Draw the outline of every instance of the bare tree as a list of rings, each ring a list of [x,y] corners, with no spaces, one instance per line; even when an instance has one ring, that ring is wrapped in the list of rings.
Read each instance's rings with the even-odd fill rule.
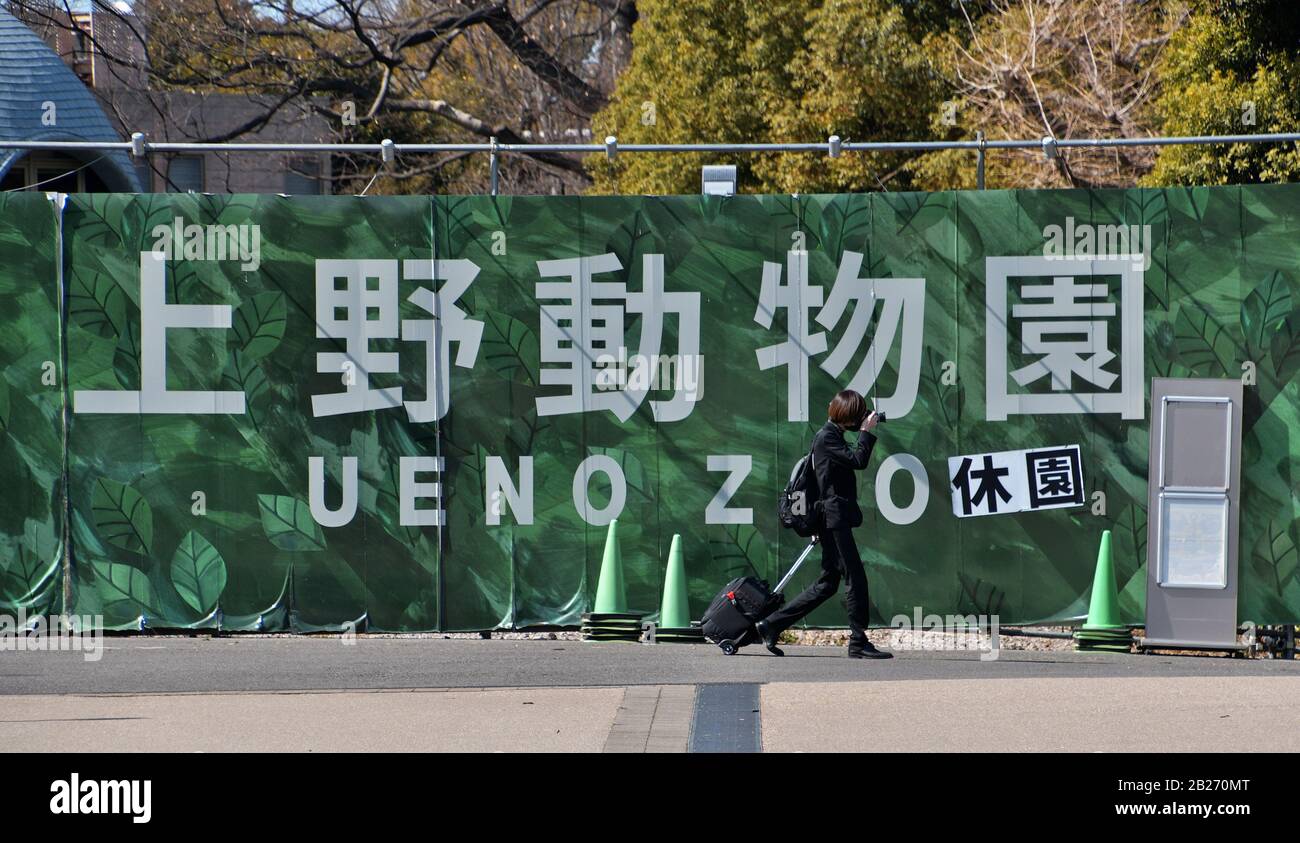
[[[67,0],[8,0],[12,10],[30,24],[80,30],[122,85],[159,93],[155,107],[165,109],[166,91],[240,93],[257,105],[240,124],[213,130],[169,113],[165,122],[193,140],[224,141],[251,136],[288,111],[326,116],[337,140],[375,141],[388,136],[399,142],[446,142],[489,139],[518,144],[582,140],[590,136],[590,116],[604,105],[630,49],[630,29],[636,18],[634,0],[340,0],[306,3],[299,0],[136,0],[132,10],[110,0],[92,0],[97,22],[92,31],[79,22]],[[565,192],[584,187],[589,179],[577,157],[539,152],[505,163],[502,176],[516,192]],[[482,188],[487,164],[443,154],[385,170],[382,179]],[[343,179],[370,178],[376,163],[363,157],[343,160]]]
[[[983,130],[988,138],[1144,137],[1152,134],[1155,121],[1149,110],[1158,84],[1156,65],[1163,46],[1189,13],[1181,3],[1164,0],[990,0],[985,14],[948,39],[948,64],[969,125]],[[1153,167],[1156,153],[1153,147],[1126,147],[1090,150],[1062,150],[1048,167],[1039,151],[1000,152],[990,158],[999,186],[1017,187],[1130,185]]]

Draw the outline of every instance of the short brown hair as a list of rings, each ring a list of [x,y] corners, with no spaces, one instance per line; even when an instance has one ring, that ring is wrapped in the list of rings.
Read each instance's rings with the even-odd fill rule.
[[[829,404],[828,413],[830,420],[840,425],[857,426],[867,414],[866,401],[861,394],[853,390],[846,389],[839,392]]]

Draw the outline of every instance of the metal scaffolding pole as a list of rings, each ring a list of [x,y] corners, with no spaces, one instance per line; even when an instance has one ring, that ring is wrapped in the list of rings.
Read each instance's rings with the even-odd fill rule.
[[[1049,160],[1063,149],[1103,149],[1129,147],[1242,144],[1279,144],[1300,142],[1300,132],[1117,138],[1053,138],[989,140],[979,131],[974,140],[938,141],[888,141],[852,142],[832,135],[827,141],[804,143],[740,143],[622,144],[612,135],[604,143],[568,144],[526,143],[500,144],[494,136],[487,143],[396,143],[388,138],[378,143],[150,142],[139,132],[123,142],[0,140],[0,149],[63,151],[124,151],[138,159],[152,153],[186,152],[255,153],[283,152],[296,153],[358,153],[379,155],[389,164],[396,156],[433,153],[488,154],[491,195],[497,195],[500,188],[500,160],[502,155],[568,154],[587,155],[603,153],[611,160],[620,154],[702,153],[723,154],[764,153],[814,153],[836,158],[848,152],[923,152],[945,150],[972,150],[976,156],[976,188],[984,190],[987,158],[989,150],[1041,150]]]
[[[739,143],[625,144],[612,137],[604,144],[502,144],[498,142],[443,144],[396,143],[390,140],[373,143],[148,142],[135,140],[118,142],[13,140],[0,139],[0,149],[109,151],[120,150],[138,155],[153,152],[345,152],[380,154],[389,145],[400,155],[440,152],[533,154],[538,153],[594,154],[608,151],[615,145],[618,153],[746,153],[817,152],[837,157],[842,152],[861,152],[967,150],[1041,149],[1047,140],[1059,148],[1096,148],[1253,143],[1290,143],[1300,141],[1300,133],[1183,136],[1128,138],[1048,138],[988,140],[980,133],[975,140],[945,141],[900,141],[866,142],[840,141],[837,137],[814,143]]]

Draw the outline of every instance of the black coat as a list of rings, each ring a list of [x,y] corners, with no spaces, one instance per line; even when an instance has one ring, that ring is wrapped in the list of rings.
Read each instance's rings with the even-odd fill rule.
[[[868,464],[876,438],[871,432],[859,433],[856,445],[851,448],[846,442],[843,431],[835,423],[828,420],[814,437],[812,449],[814,468],[823,509],[825,529],[858,527],[864,522],[857,500],[857,482],[855,471],[864,469]]]

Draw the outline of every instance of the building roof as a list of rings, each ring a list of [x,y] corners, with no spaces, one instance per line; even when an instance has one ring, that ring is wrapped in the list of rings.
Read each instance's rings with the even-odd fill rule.
[[[22,22],[0,7],[0,140],[121,141],[97,99],[62,59]],[[131,160],[124,151],[107,152],[64,150],[65,154],[85,162],[105,156],[90,167],[112,191],[138,192],[140,188]],[[0,149],[0,178],[29,150]],[[56,126],[43,125],[47,102],[54,102]]]

